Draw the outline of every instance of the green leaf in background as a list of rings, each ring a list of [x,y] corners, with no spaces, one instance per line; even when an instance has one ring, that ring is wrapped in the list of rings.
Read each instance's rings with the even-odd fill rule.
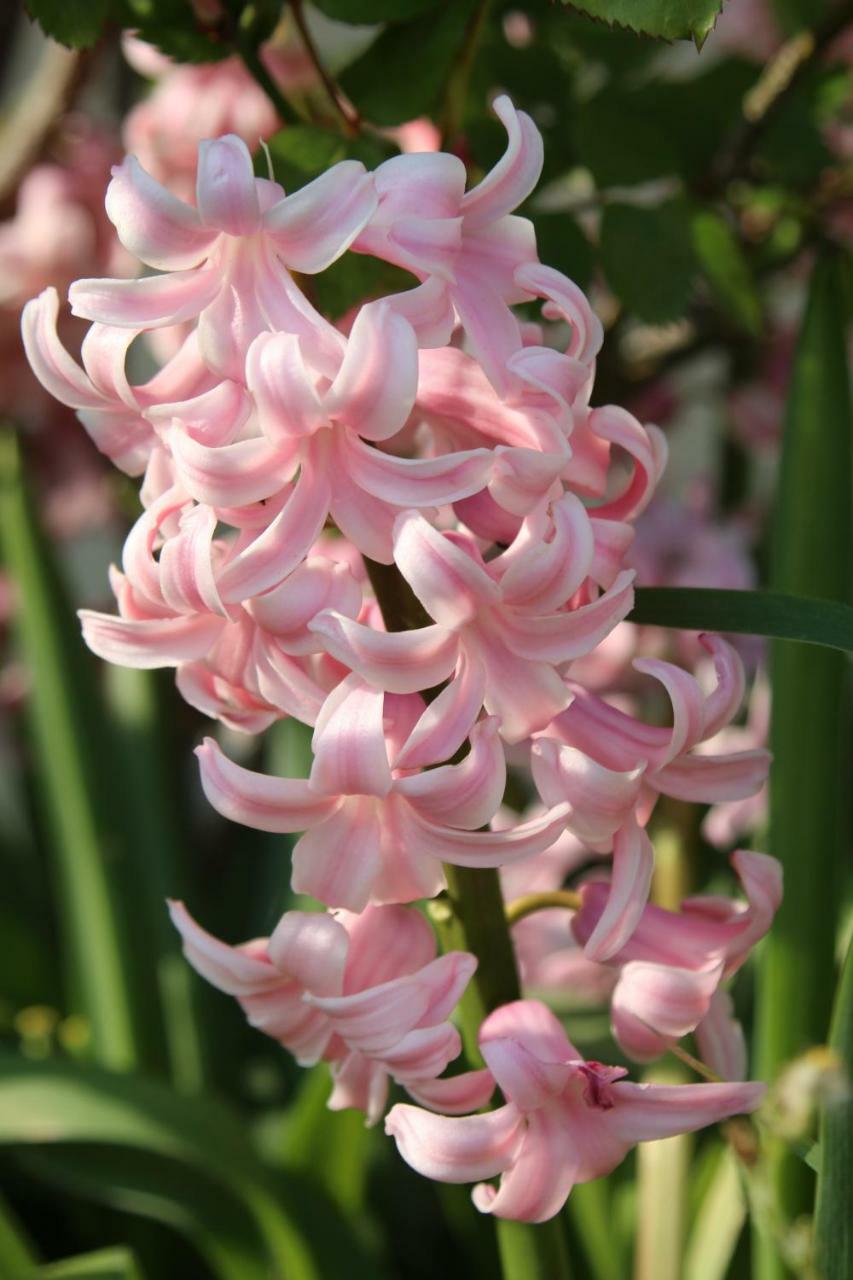
[[[368,25],[376,23],[405,21],[437,7],[441,0],[313,0],[314,6],[332,19],[353,25]]]
[[[769,851],[783,862],[786,895],[763,947],[759,971],[755,1046],[757,1077],[773,1082],[785,1064],[827,1037],[835,970],[835,951],[842,873],[841,820],[846,784],[842,775],[841,748],[845,731],[845,661],[843,655],[778,641],[771,654],[772,699]],[[845,340],[845,303],[838,257],[828,252],[815,265],[794,363],[784,428],[771,557],[771,582],[782,591],[805,592],[830,600],[847,600],[849,591],[851,452],[851,416]],[[788,1224],[811,1211],[814,1180],[810,1170],[779,1137],[766,1140],[766,1176],[776,1220]],[[756,1280],[778,1280],[788,1273],[772,1230],[759,1221],[755,1257]]]
[[[723,7],[723,0],[570,0],[570,7],[601,21],[627,28],[636,33],[670,40],[691,38],[700,47],[712,29]]]
[[[822,1117],[815,1222],[815,1253],[821,1280],[847,1280],[853,1272],[853,1216],[850,1211],[853,1200],[853,942],[851,942],[837,991],[829,1043],[832,1050],[838,1054],[841,1079],[837,1093],[826,1101]]]
[[[579,160],[592,174],[599,188],[639,184],[678,172],[678,156],[670,132],[650,109],[643,95],[629,93],[609,86],[579,107],[574,117],[573,128]]]
[[[726,1146],[720,1151],[713,1176],[700,1203],[687,1243],[684,1260],[683,1280],[726,1280],[732,1273],[732,1260],[747,1219],[747,1203],[743,1180],[736,1156],[730,1147]]]
[[[76,48],[87,48],[97,42],[110,13],[111,0],[26,0],[26,9],[32,18],[37,21],[47,35],[61,44]]]
[[[435,13],[427,13],[410,21],[389,25],[363,54],[342,73],[341,86],[363,117],[380,126],[398,125],[422,115],[435,112],[463,43],[468,24],[477,6],[477,0],[453,0]]]
[[[694,251],[711,288],[725,310],[740,327],[753,336],[758,336],[762,326],[762,306],[755,280],[741,245],[733,229],[723,216],[709,209],[703,209],[694,214],[691,221]]]
[[[338,1274],[371,1280],[382,1275],[375,1258],[367,1258],[356,1236],[330,1199],[305,1177],[291,1178],[267,1169],[256,1154],[243,1119],[211,1100],[182,1097],[155,1081],[62,1062],[35,1062],[0,1056],[0,1145],[88,1144],[100,1147],[104,1153],[98,1165],[82,1163],[84,1187],[87,1175],[108,1187],[112,1167],[118,1192],[160,1195],[169,1187],[176,1198],[176,1212],[197,1216],[205,1180],[213,1180],[250,1215],[267,1274],[286,1276],[288,1280],[322,1280]],[[232,1254],[243,1238],[233,1234],[234,1212],[223,1222],[227,1240],[220,1242],[218,1274],[227,1280],[255,1280],[257,1272]],[[160,1181],[148,1175],[152,1158],[177,1162],[183,1174]],[[202,1218],[210,1235],[217,1236],[217,1213],[208,1207]],[[117,1166],[111,1166],[108,1149],[125,1149]],[[141,1162],[128,1163],[129,1153],[142,1153]],[[231,1260],[231,1270],[222,1269],[225,1257]]]
[[[11,1277],[10,1280],[146,1280],[132,1252],[122,1247],[114,1247],[48,1264]]]
[[[535,225],[539,255],[542,261],[556,268],[568,276],[583,289],[587,288],[592,277],[594,266],[594,253],[591,245],[577,221],[571,214],[564,212],[534,214],[533,220]]]
[[[2,1197],[0,1197],[0,1275],[12,1278],[22,1275],[35,1266],[36,1258],[34,1250],[21,1225]]]
[[[267,146],[275,180],[282,184],[289,193],[295,191],[335,164],[346,159],[360,160],[367,168],[372,169],[397,151],[390,143],[385,143],[371,137],[348,139],[330,130],[307,124],[300,124],[281,130],[268,140]],[[268,166],[265,152],[262,148],[255,156],[255,171],[258,176],[268,177]]]
[[[23,482],[21,462],[15,437],[8,433],[0,437],[0,542],[6,567],[18,584],[20,605],[15,622],[29,663],[37,675],[27,706],[36,747],[40,790],[52,829],[58,888],[69,965],[81,1011],[91,1024],[94,1054],[103,1062],[117,1069],[127,1069],[136,1062],[140,1043],[138,1016],[146,1010],[134,1005],[129,987],[126,936],[118,912],[118,896],[112,880],[106,833],[109,826],[99,778],[105,757],[97,738],[101,727],[92,667],[67,606]]]
[[[610,204],[605,208],[601,230],[601,260],[609,285],[628,310],[641,320],[657,324],[673,321],[683,316],[691,296],[696,266],[687,207],[683,200],[675,199],[653,208],[624,204]]]
[[[766,636],[853,652],[853,606],[832,601],[777,592],[697,588],[636,588],[635,605],[629,617],[634,623],[691,630]]]

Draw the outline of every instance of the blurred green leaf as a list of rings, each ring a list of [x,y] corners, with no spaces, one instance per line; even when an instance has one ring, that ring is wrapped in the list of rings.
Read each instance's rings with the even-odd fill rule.
[[[109,824],[99,777],[110,750],[101,737],[103,723],[92,668],[67,605],[24,484],[17,443],[11,433],[0,437],[0,537],[6,566],[18,588],[20,605],[15,620],[28,663],[37,676],[27,705],[36,745],[39,783],[51,826],[56,859],[58,903],[61,909],[71,971],[80,1002],[78,1008],[90,1021],[95,1052],[102,1061],[122,1070],[135,1064],[140,1041],[128,979],[128,960],[115,890],[110,881]]]
[[[132,1251],[122,1247],[114,1247],[48,1264],[22,1273],[18,1276],[12,1276],[9,1280],[145,1280]]]
[[[853,606],[839,602],[778,592],[700,588],[636,588],[634,609],[629,616],[634,623],[691,630],[767,636],[853,652]]]
[[[599,188],[637,184],[678,172],[678,155],[669,132],[641,96],[626,93],[618,87],[607,88],[579,107],[573,121],[576,148],[580,162],[590,170]]]
[[[354,25],[368,25],[376,23],[405,21],[437,7],[441,0],[313,0],[314,6],[332,19]]]
[[[776,641],[771,656],[772,701],[769,851],[781,860],[785,877],[785,897],[761,953],[755,1038],[758,1078],[773,1081],[785,1064],[827,1036],[835,968],[834,955],[842,872],[841,815],[846,790],[841,755],[845,723],[845,661],[843,655]],[[771,583],[782,591],[805,592],[832,602],[849,599],[851,420],[845,336],[845,303],[837,256],[827,252],[815,265],[795,358],[786,411],[772,544]],[[768,1142],[766,1175],[772,1194],[772,1208],[780,1221],[792,1221],[812,1209],[813,1178],[806,1165],[777,1138]],[[761,1280],[786,1274],[774,1240],[760,1233],[756,1246]]]
[[[346,253],[325,271],[311,278],[307,288],[312,301],[322,314],[334,320],[341,318],[352,308],[368,300],[414,287],[418,282],[410,273],[378,259],[354,253]]]
[[[0,1196],[0,1275],[12,1278],[22,1274],[36,1263],[36,1255],[20,1224],[4,1200]]]
[[[847,1280],[853,1272],[853,1217],[849,1211],[853,1200],[853,943],[851,941],[835,996],[835,1005],[829,1040],[830,1047],[839,1055],[842,1086],[825,1104],[821,1122],[821,1136],[818,1148],[819,1159],[815,1225],[816,1258],[822,1280]]]
[[[668,40],[691,39],[700,47],[712,29],[722,9],[723,0],[562,0],[573,8],[593,18],[626,28],[638,34],[653,36]]]
[[[479,0],[454,0],[453,4],[443,4],[437,12],[431,12],[409,21],[389,25],[363,54],[345,70],[340,85],[365,118],[378,125],[387,126],[401,124],[422,115],[434,114],[448,82],[452,68],[462,46],[470,18]]]
[[[281,183],[289,193],[295,191],[335,164],[346,159],[360,160],[368,168],[374,168],[397,151],[392,144],[369,137],[349,139],[327,129],[307,124],[301,124],[288,127],[276,133],[267,143],[275,180]],[[257,153],[254,161],[256,175],[268,177],[267,159],[263,149]]]
[[[724,1280],[731,1275],[732,1259],[747,1218],[747,1204],[742,1175],[731,1147],[725,1147],[720,1152],[714,1175],[701,1202],[688,1239],[684,1261],[684,1280]]]
[[[787,35],[792,35],[805,28],[813,27],[820,22],[833,0],[770,0],[770,6],[782,32]]]
[[[61,44],[76,48],[86,48],[96,43],[110,14],[112,0],[26,0],[26,9],[32,18],[37,21],[47,35]]]
[[[199,1213],[193,1185],[210,1179],[222,1186],[249,1214],[265,1251],[267,1267],[291,1280],[325,1280],[326,1276],[342,1274],[372,1280],[381,1274],[331,1200],[305,1179],[269,1171],[257,1157],[242,1119],[211,1099],[184,1097],[153,1080],[60,1062],[28,1062],[0,1055],[0,1144],[90,1144],[142,1153],[149,1169],[151,1157],[180,1162],[184,1180],[172,1178],[179,1211]],[[131,1164],[125,1159],[116,1168],[117,1187],[134,1194],[162,1192],[164,1185],[149,1177],[145,1163]],[[105,1154],[87,1170],[103,1184],[109,1177],[109,1156]],[[216,1235],[216,1213],[203,1215],[208,1233]]]
[[[535,225],[539,255],[542,261],[564,273],[583,289],[587,288],[592,277],[594,266],[594,251],[577,221],[571,214],[563,212],[535,214],[533,220]]]
[[[611,1190],[607,1178],[600,1178],[593,1181],[576,1185],[573,1189],[566,1208],[569,1220],[583,1248],[592,1280],[622,1280],[626,1272],[627,1259],[620,1233],[614,1229],[611,1208]]]
[[[601,260],[609,285],[629,311],[642,320],[659,325],[683,317],[692,293],[696,264],[693,249],[688,211],[684,201],[677,199],[652,208],[623,204],[610,204],[605,208],[601,230]]]
[[[691,222],[694,250],[710,286],[724,308],[739,326],[755,337],[760,333],[762,324],[762,308],[757,286],[746,257],[734,231],[724,217],[706,208],[694,214]]]

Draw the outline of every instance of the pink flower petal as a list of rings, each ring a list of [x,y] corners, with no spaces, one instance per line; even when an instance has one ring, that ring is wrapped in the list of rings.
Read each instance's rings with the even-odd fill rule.
[[[733,1081],[742,1080],[747,1073],[747,1051],[743,1028],[734,1015],[733,1001],[727,991],[718,989],[712,997],[708,1011],[695,1030],[696,1043],[702,1061],[723,1080]]]
[[[629,1143],[662,1138],[699,1129],[733,1115],[751,1112],[759,1105],[766,1091],[766,1085],[758,1082],[746,1082],[727,1084],[695,1084],[670,1086],[649,1084],[637,1084],[621,1081],[612,1086],[614,1105],[608,1116],[608,1126],[621,1140]]]
[[[566,318],[572,329],[572,337],[566,354],[588,365],[594,360],[603,343],[603,327],[582,290],[569,279],[556,270],[537,262],[524,264],[516,272],[515,280],[522,289],[548,300],[550,306],[545,308],[546,314]]]
[[[347,797],[325,820],[301,837],[293,851],[292,862],[292,887],[295,892],[313,896],[331,907],[342,907],[359,913],[366,907],[381,867],[380,830],[375,804],[370,797]]]
[[[495,1176],[511,1165],[524,1131],[524,1119],[514,1106],[508,1105],[486,1114],[455,1118],[437,1115],[406,1104],[397,1104],[389,1112],[385,1122],[385,1131],[394,1138],[401,1156],[414,1170],[429,1178],[450,1183],[464,1183]]]
[[[432,769],[396,781],[395,788],[421,815],[436,823],[472,830],[482,827],[490,821],[500,805],[506,785],[506,765],[503,748],[498,735],[498,722],[491,717],[476,723],[471,732],[471,750],[461,763]]]
[[[250,152],[244,141],[235,135],[231,134],[216,139],[203,141],[199,144],[196,199],[202,222],[205,226],[233,236],[249,236],[260,229],[260,208]]]
[[[621,572],[612,587],[593,602],[565,612],[535,616],[530,616],[514,611],[501,612],[499,619],[500,631],[510,649],[518,656],[529,660],[562,663],[582,656],[594,649],[633,608],[633,589],[634,571]]]
[[[639,921],[647,902],[654,864],[654,852],[649,838],[634,820],[629,820],[615,836],[613,850],[613,874],[608,902],[584,948],[587,958],[602,963],[620,950],[630,938]]]
[[[48,288],[24,306],[21,323],[23,345],[30,365],[35,375],[47,391],[61,403],[76,409],[82,408],[99,409],[104,407],[104,398],[93,386],[78,364],[69,354],[59,339],[56,328],[59,308],[59,298],[55,289]]]
[[[458,627],[471,619],[481,607],[499,601],[499,590],[484,568],[479,567],[467,553],[436,530],[419,513],[408,511],[398,516],[394,528],[394,561],[431,617],[446,627]]]
[[[276,927],[267,944],[267,953],[272,964],[283,974],[294,979],[306,990],[321,996],[338,994],[342,991],[349,941],[345,928],[332,916],[325,913],[292,911],[285,914]]]
[[[310,777],[313,790],[328,795],[387,795],[392,785],[384,731],[384,693],[368,686],[356,676],[351,675],[330,694],[317,720],[312,743],[314,758]]]
[[[262,438],[251,438],[209,449],[174,427],[169,434],[169,442],[178,473],[187,490],[198,502],[221,507],[235,507],[267,499],[278,492],[290,478],[297,463],[292,455],[285,453]]]
[[[671,1044],[691,1032],[705,1016],[722,976],[723,968],[722,961],[701,971],[633,961],[622,967],[612,998],[612,1023],[614,1035],[622,1048],[632,1058],[640,1062],[650,1061],[664,1053]]]
[[[572,597],[590,573],[594,547],[593,529],[588,514],[579,499],[567,492],[552,508],[552,530],[543,529],[538,523],[531,529],[529,538],[522,538],[500,559],[506,567],[500,579],[504,604],[546,612],[561,607]],[[551,541],[545,541],[544,534],[552,531]]]
[[[348,160],[336,165],[265,212],[263,219],[264,230],[274,242],[287,266],[296,271],[311,274],[324,270],[348,248],[373,214],[377,200],[373,179],[360,162]]]
[[[384,440],[396,434],[403,426],[412,410],[416,396],[418,368],[417,341],[410,325],[401,315],[383,302],[365,304],[360,310],[352,327],[341,369],[324,398],[324,408],[330,417],[342,421],[356,434],[371,440]]]
[[[169,901],[168,906],[172,922],[181,934],[185,956],[193,967],[211,984],[227,994],[240,996],[273,988],[281,984],[281,974],[265,956],[252,954],[241,948],[228,945],[207,932],[191,917],[181,901]]]
[[[599,518],[620,520],[632,519],[644,510],[654,493],[658,481],[665,467],[667,454],[667,445],[664,436],[653,427],[645,428],[627,411],[617,406],[608,405],[593,410],[589,420],[589,425],[594,434],[612,444],[616,444],[631,456],[634,465],[632,474],[627,485],[619,495],[607,501],[595,511]]]
[[[305,780],[272,777],[246,769],[229,760],[211,737],[195,750],[199,760],[202,786],[208,800],[216,811],[230,820],[256,829],[279,833],[303,831],[323,821],[335,812],[338,802],[316,794]]]
[[[316,389],[315,381],[306,362],[299,337],[294,332],[260,333],[249,348],[246,359],[246,382],[255,399],[260,426],[266,438],[275,444],[289,444],[294,436],[309,435],[327,422],[327,415]]]
[[[392,764],[394,768],[414,768],[448,759],[453,756],[468,736],[482,706],[485,693],[485,672],[482,664],[467,657],[463,651],[460,655],[456,673],[447,686],[425,709]]]
[[[82,318],[105,324],[142,330],[178,324],[195,318],[215,297],[221,286],[221,273],[216,267],[208,266],[134,280],[114,279],[81,279],[69,287],[69,300],[73,314]]]
[[[212,616],[140,619],[127,619],[81,609],[78,614],[81,622],[84,640],[92,651],[108,662],[140,669],[151,669],[179,665],[184,662],[204,657],[220,635],[225,623],[224,618]]]
[[[197,265],[207,254],[217,236],[217,231],[202,227],[197,210],[177,198],[147,173],[134,156],[127,156],[122,164],[113,168],[113,176],[107,190],[105,203],[107,215],[115,226],[120,240],[132,255],[152,267],[163,270],[185,269]]]
[[[516,110],[507,95],[501,95],[494,100],[492,107],[508,134],[507,149],[501,159],[476,187],[466,193],[460,204],[467,224],[478,226],[495,220],[519,206],[535,188],[542,170],[544,151],[541,134],[527,114]]]
[[[697,754],[687,755],[654,772],[653,785],[664,794],[686,801],[700,803],[713,803],[737,800],[756,794],[766,782],[772,758],[769,752],[761,749],[716,756]]]
[[[428,822],[410,809],[408,814],[410,842],[420,853],[455,865],[475,867],[496,867],[542,853],[554,843],[564,828],[568,805],[559,805],[540,816],[511,828],[496,832],[461,831]]]
[[[742,705],[745,694],[745,677],[742,659],[733,646],[719,636],[704,634],[699,637],[700,644],[712,655],[717,679],[716,687],[706,699],[704,714],[703,738],[710,738],[732,720]]]
[[[450,675],[456,663],[458,644],[455,636],[439,625],[392,633],[380,632],[332,611],[322,611],[309,625],[309,630],[316,635],[329,653],[377,688],[393,693],[406,694],[438,685]]]
[[[344,456],[354,483],[381,500],[399,507],[407,506],[423,508],[448,504],[481,491],[486,485],[493,466],[493,455],[485,449],[467,450],[438,457],[420,458],[399,458],[370,447],[358,438],[352,437],[346,441]]]
[[[411,1097],[428,1109],[446,1115],[460,1115],[486,1107],[494,1092],[494,1080],[488,1068],[463,1073],[449,1078],[436,1080],[410,1080],[406,1082],[406,1088]]]
[[[527,1115],[527,1131],[510,1169],[504,1173],[498,1190],[488,1184],[481,1184],[474,1188],[472,1195],[475,1206],[481,1211],[503,1218],[526,1222],[539,1223],[554,1217],[564,1205],[573,1185],[580,1179],[581,1167],[571,1128],[562,1115],[535,1111]]]

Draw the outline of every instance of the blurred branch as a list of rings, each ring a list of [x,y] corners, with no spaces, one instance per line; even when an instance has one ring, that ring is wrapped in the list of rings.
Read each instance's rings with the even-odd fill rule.
[[[0,125],[0,204],[13,193],[23,175],[36,159],[53,127],[66,108],[76,89],[83,58],[79,51],[66,48],[46,39],[35,70],[16,99],[10,112]]]
[[[844,0],[814,29],[801,31],[778,50],[744,100],[743,107],[744,119],[718,157],[712,168],[705,194],[711,194],[725,189],[729,182],[744,173],[754,150],[768,126],[807,72],[832,42],[853,19],[853,0]]]
[[[449,75],[440,119],[441,139],[441,150],[448,149],[459,131],[464,113],[469,79],[477,49],[488,15],[491,0],[480,0],[470,17],[463,42]]]
[[[236,51],[247,69],[273,105],[281,122],[287,124],[300,124],[300,118],[292,104],[287,100],[265,65],[260,54],[261,37],[260,16],[255,5],[249,4],[244,9],[235,30],[231,32],[232,40]]]
[[[361,128],[361,121],[358,111],[344,100],[339,88],[325,67],[305,18],[302,0],[290,0],[290,8],[305,51],[322,85],[336,115],[340,118],[344,133],[351,138],[357,136]]]

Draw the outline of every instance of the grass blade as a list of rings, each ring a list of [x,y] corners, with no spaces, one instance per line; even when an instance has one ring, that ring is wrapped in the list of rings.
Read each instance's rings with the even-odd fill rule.
[[[845,603],[808,596],[766,591],[729,590],[706,588],[637,588],[636,604],[628,620],[640,624],[690,630],[759,635],[777,639],[793,640],[853,653],[853,607]]]
[[[815,1229],[816,1260],[822,1280],[847,1280],[853,1273],[853,1135],[853,942],[851,942],[836,996],[829,1046],[838,1054],[843,1074],[843,1086],[838,1096],[828,1099],[822,1119]]]
[[[72,642],[71,621],[46,552],[39,526],[24,488],[20,455],[13,435],[0,437],[0,535],[5,563],[18,588],[17,629],[34,678],[28,708],[37,759],[40,786],[48,814],[57,874],[57,890],[72,980],[81,1011],[91,1024],[93,1051],[101,1062],[116,1069],[129,1069],[137,1061],[139,1042],[129,988],[127,959],[114,895],[109,882],[104,818],[98,797],[98,750],[92,746],[99,718],[92,671],[78,638]]]
[[[771,669],[773,706],[770,744],[775,758],[770,780],[770,851],[783,861],[786,896],[764,948],[759,971],[757,1018],[757,1075],[772,1082],[785,1063],[826,1038],[834,979],[834,956],[841,870],[840,819],[842,799],[841,755],[845,661],[841,654],[779,641],[772,646]],[[815,267],[795,360],[787,408],[772,550],[772,586],[780,591],[845,601],[849,590],[850,502],[850,404],[844,338],[845,311],[840,269],[836,258],[826,255]],[[806,1165],[777,1139],[767,1141],[767,1173],[774,1216],[784,1225],[811,1211],[814,1178]],[[766,1228],[756,1234],[755,1280],[778,1280],[787,1274],[779,1243]]]

